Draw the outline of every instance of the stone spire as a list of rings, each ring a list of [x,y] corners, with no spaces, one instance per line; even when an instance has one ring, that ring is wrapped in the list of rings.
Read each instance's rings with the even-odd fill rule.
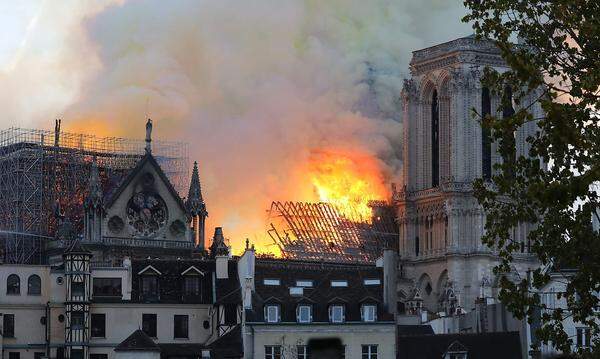
[[[197,163],[195,161],[189,189],[188,196],[186,202],[186,206],[191,216],[192,224],[191,222],[192,232],[192,240],[195,244],[198,251],[205,251],[206,247],[205,242],[205,224],[208,213],[202,195]]]
[[[206,217],[208,214],[202,195],[201,186],[199,177],[198,168],[197,162],[194,162],[194,166],[189,189],[186,205],[192,216],[202,216]]]

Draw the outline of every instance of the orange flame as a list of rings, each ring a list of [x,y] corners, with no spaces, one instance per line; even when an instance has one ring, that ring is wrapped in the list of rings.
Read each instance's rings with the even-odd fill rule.
[[[312,152],[309,165],[309,172],[310,180],[320,201],[331,203],[339,209],[341,213],[350,219],[357,220],[371,221],[372,210],[368,205],[369,201],[387,199],[389,195],[385,183],[380,165],[376,159],[371,156],[357,152],[322,150]]]

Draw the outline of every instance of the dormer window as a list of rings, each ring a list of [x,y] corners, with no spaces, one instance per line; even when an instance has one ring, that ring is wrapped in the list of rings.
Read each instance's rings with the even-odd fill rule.
[[[347,280],[332,280],[331,283],[331,287],[347,287],[348,285],[348,284]]]
[[[159,277],[162,273],[151,265],[148,265],[137,274],[140,276],[140,295],[142,300],[155,301],[159,299]]]
[[[344,305],[339,304],[329,305],[329,319],[331,323],[343,323],[345,320],[345,309]]]
[[[377,306],[374,304],[363,304],[361,307],[361,315],[362,321],[367,322],[375,322],[377,319]]]
[[[276,323],[280,322],[281,317],[280,316],[280,306],[276,304],[269,304],[265,306],[264,311],[265,322],[270,323]]]
[[[200,296],[200,277],[196,275],[188,275],[184,277],[183,281],[184,285],[184,295],[189,296]]]
[[[299,304],[296,311],[297,317],[297,322],[300,323],[311,323],[312,321],[312,306],[308,304]]]
[[[278,279],[264,279],[263,282],[264,285],[269,286],[279,286],[280,284],[280,280]]]
[[[143,299],[157,300],[159,295],[159,280],[158,276],[154,275],[141,275],[140,290]]]
[[[202,271],[198,270],[195,266],[191,266],[183,272],[181,274],[183,278],[183,290],[184,296],[201,296],[201,279],[206,274]]]
[[[468,354],[467,348],[459,342],[455,341],[451,343],[446,352],[443,356],[444,359],[466,359],[468,358],[467,354]]]
[[[465,352],[459,352],[455,353],[447,353],[444,359],[467,359],[467,353]]]

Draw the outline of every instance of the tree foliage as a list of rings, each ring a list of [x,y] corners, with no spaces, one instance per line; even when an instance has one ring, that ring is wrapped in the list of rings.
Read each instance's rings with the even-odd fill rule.
[[[590,327],[594,336],[600,335],[598,323],[600,282],[600,235],[591,226],[592,215],[599,219],[600,198],[596,186],[600,178],[600,126],[598,116],[600,105],[600,2],[592,0],[464,0],[469,13],[462,20],[472,23],[477,36],[495,41],[510,69],[501,74],[489,68],[484,71],[484,84],[502,98],[502,106],[516,108],[513,114],[502,116],[493,113],[482,118],[482,126],[487,127],[497,143],[503,162],[495,166],[491,181],[477,180],[474,193],[486,212],[486,233],[482,241],[499,251],[501,262],[495,270],[499,273],[508,272],[519,245],[512,240],[511,231],[518,223],[529,222],[535,226],[528,236],[532,252],[538,256],[542,266],[517,283],[502,279],[500,298],[516,316],[533,318],[536,310],[541,308],[541,327],[537,333],[542,342],[552,342],[555,347],[568,353],[574,340],[564,329],[563,320],[570,317],[582,326]],[[566,300],[567,308],[551,308],[542,302],[538,293],[550,280],[550,272],[562,273],[567,288],[556,298]],[[528,138],[529,156],[516,156],[514,135],[518,128],[534,121],[538,124],[537,132]],[[533,100],[542,105],[543,115],[537,118],[530,112]],[[590,349],[579,349],[579,354],[590,355],[600,352],[596,339]],[[512,89],[512,96],[507,95],[507,89]]]

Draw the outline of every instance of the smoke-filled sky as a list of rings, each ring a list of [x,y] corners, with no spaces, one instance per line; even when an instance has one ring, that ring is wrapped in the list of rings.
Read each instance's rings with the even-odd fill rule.
[[[246,237],[268,251],[266,232],[267,210],[272,200],[318,200],[307,172],[315,171],[315,163],[332,154],[349,161],[353,173],[377,170],[368,175],[386,189],[400,171],[401,118],[398,99],[403,78],[407,75],[412,50],[470,34],[470,26],[459,22],[464,12],[461,1],[437,0],[412,1],[406,0],[254,0],[250,1],[78,0],[24,0],[0,2],[0,126],[52,128],[54,118],[63,118],[63,130],[142,139],[147,115],[154,119],[155,138],[190,142],[191,161],[198,160],[211,226],[221,225],[237,249]]]

